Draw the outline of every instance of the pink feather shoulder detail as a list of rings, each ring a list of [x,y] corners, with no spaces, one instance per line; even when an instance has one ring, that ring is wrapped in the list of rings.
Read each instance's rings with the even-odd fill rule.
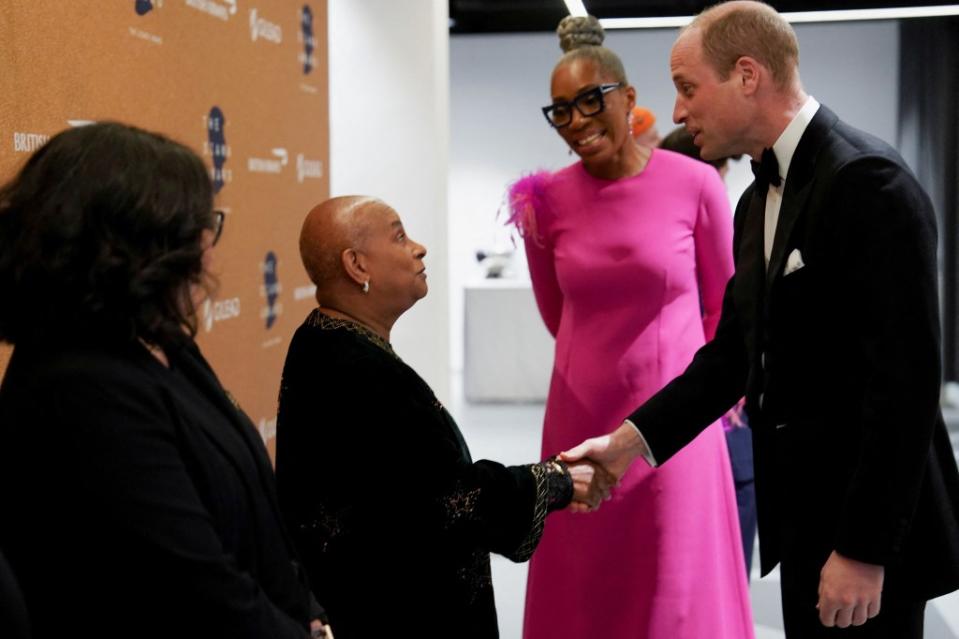
[[[521,236],[525,238],[531,238],[539,244],[542,240],[537,229],[537,211],[543,211],[545,204],[546,187],[552,175],[549,171],[540,171],[524,176],[509,186],[507,192],[509,215],[506,223],[515,225]]]

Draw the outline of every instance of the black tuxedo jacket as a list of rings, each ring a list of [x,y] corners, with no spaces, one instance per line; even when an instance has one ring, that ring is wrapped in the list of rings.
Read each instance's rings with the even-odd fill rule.
[[[312,598],[299,574],[276,500],[273,475],[263,442],[247,417],[233,405],[197,349],[191,344],[170,355],[171,369],[164,368],[140,345],[64,339],[46,344],[17,344],[0,392],[0,502],[2,510],[0,545],[21,583],[36,638],[71,635],[97,637],[156,637],[307,638]]]
[[[898,154],[886,144],[841,122],[822,105],[802,136],[790,165],[768,271],[763,256],[765,192],[751,185],[737,206],[734,236],[736,271],[728,285],[716,338],[701,348],[686,371],[630,416],[648,442],[657,461],[664,462],[745,393],[753,434],[762,568],[765,575],[779,561],[814,556],[824,559],[832,549],[858,560],[887,566],[886,589],[903,586],[928,598],[959,587],[959,475],[939,408],[940,360],[935,218],[931,203]],[[794,251],[805,266],[784,275]],[[795,552],[799,546],[815,549],[812,554]]]

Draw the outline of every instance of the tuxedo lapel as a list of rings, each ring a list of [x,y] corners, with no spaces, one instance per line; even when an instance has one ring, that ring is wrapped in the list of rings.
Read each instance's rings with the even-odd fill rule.
[[[821,104],[819,109],[810,122],[800,139],[786,175],[783,196],[767,273],[767,286],[772,287],[782,274],[790,243],[790,239],[798,219],[805,210],[815,178],[815,160],[830,131],[837,121],[837,116]]]
[[[782,274],[790,236],[797,220],[804,209],[810,191],[811,183],[807,176],[806,180],[800,180],[795,176],[788,176],[786,181],[778,220],[766,278],[770,288]],[[793,174],[792,166],[789,173]]]
[[[764,215],[766,191],[754,187],[746,211],[746,218],[743,225],[743,236],[736,268],[737,272],[737,278],[741,278],[745,288],[749,293],[749,297],[754,300],[757,308],[761,307],[762,302],[764,275],[765,270],[763,250]]]
[[[737,208],[736,219],[738,238],[736,248],[735,280],[733,294],[737,312],[742,321],[743,334],[751,360],[755,358],[761,347],[761,332],[765,294],[765,277],[763,249],[763,226],[765,191],[758,190],[754,185],[745,192]]]

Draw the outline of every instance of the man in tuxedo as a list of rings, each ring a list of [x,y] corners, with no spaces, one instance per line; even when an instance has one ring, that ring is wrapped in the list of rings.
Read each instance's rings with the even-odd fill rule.
[[[786,637],[921,637],[925,601],[959,587],[959,475],[939,408],[940,360],[935,217],[930,201],[897,153],[885,143],[851,127],[803,91],[798,72],[798,44],[791,26],[767,4],[746,1],[722,3],[704,12],[679,34],[669,60],[677,94],[673,120],[686,126],[705,159],[748,153],[755,160],[756,180],[743,194],[736,211],[734,242],[736,270],[726,289],[722,317],[715,339],[701,348],[686,371],[634,412],[612,434],[588,440],[566,454],[567,461],[591,456],[619,476],[636,456],[655,466],[664,463],[745,394],[752,430],[763,574],[780,564]]]

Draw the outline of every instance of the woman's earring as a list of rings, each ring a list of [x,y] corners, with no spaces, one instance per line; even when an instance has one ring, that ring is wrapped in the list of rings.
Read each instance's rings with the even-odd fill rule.
[[[370,289],[369,280],[366,280],[363,285],[362,290],[364,294],[368,294]]]

